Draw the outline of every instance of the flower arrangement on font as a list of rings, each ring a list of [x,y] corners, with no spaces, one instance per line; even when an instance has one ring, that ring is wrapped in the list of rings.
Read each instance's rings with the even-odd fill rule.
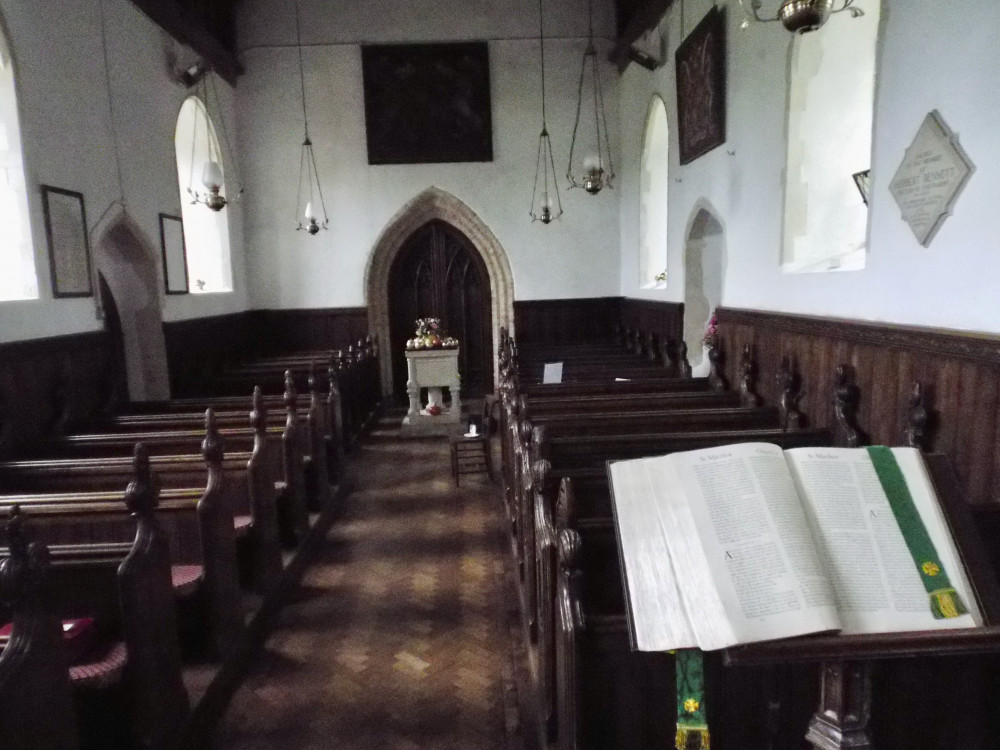
[[[406,350],[446,348],[457,348],[459,344],[458,340],[452,337],[444,335],[439,318],[421,318],[416,321],[415,337],[406,341]]]
[[[716,313],[713,311],[706,328],[706,331],[703,337],[703,344],[709,348],[716,348],[718,343],[717,322]]]

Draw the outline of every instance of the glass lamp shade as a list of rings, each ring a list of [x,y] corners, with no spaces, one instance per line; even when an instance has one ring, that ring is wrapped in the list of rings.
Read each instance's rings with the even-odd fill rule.
[[[216,161],[207,161],[204,166],[203,170],[202,181],[205,187],[214,192],[220,190],[223,184],[223,174],[220,164]]]

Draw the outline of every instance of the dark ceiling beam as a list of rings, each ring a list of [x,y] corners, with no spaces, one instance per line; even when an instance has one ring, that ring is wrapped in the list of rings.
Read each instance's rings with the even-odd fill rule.
[[[630,54],[631,45],[647,31],[658,24],[675,0],[644,0],[638,4],[626,26],[619,36],[614,47],[609,56],[610,61],[616,64],[620,72],[624,71],[631,59]]]
[[[174,0],[132,0],[133,4],[176,40],[191,47],[197,54],[204,58],[210,67],[232,86],[236,86],[238,76],[245,71],[234,53],[217,38],[208,31],[203,21],[197,15],[182,7]]]

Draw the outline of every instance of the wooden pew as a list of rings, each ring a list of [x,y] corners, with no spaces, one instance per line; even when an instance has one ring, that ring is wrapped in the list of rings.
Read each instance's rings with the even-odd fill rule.
[[[243,610],[232,509],[225,500],[222,449],[215,429],[208,429],[201,452],[208,467],[207,486],[169,489],[162,492],[161,518],[167,533],[176,589],[185,593],[200,589],[204,591],[213,653],[224,658],[235,645],[243,629]],[[86,543],[113,544],[127,542],[131,537],[133,528],[120,492],[75,492],[0,496],[0,508],[20,507],[36,519],[35,536],[45,543],[67,545]],[[147,447],[133,446],[137,463],[140,455],[148,455]]]
[[[137,441],[144,443],[153,455],[188,455],[200,450],[204,430],[191,429],[187,430],[165,430],[69,435],[47,443],[49,455],[62,457],[95,458],[129,455]],[[278,452],[277,459],[272,455],[267,459],[280,465],[283,484],[280,503],[282,527],[294,529],[294,539],[285,542],[299,543],[309,529],[308,502],[306,495],[305,468],[297,418],[292,413],[286,421],[284,429],[268,426],[265,432],[270,439],[265,442],[266,450]],[[231,451],[251,452],[258,437],[252,428],[227,427],[218,430],[220,436]]]
[[[310,377],[310,400],[307,410],[300,410],[298,397],[290,371],[285,374],[284,411],[283,419],[287,428],[291,429],[290,435],[299,442],[297,450],[303,463],[305,489],[309,508],[316,512],[325,507],[330,498],[330,471],[327,464],[328,456],[326,419],[315,384],[315,378]],[[204,418],[203,414],[183,413],[132,415],[113,418],[107,422],[107,431],[114,433],[142,433],[154,431],[187,431],[198,428]],[[241,427],[247,423],[246,413],[234,411],[217,412],[213,410],[216,423],[223,428]],[[275,413],[269,423],[271,427],[278,428],[283,420],[279,413]],[[255,407],[260,399],[259,388],[254,388]]]
[[[278,522],[278,492],[275,484],[280,470],[275,452],[268,449],[265,416],[258,392],[255,396],[256,409],[251,413],[255,438],[253,452],[226,454],[221,465],[224,481],[221,502],[231,508],[237,537],[248,541],[253,583],[262,594],[271,591],[282,571],[281,545]],[[0,485],[7,493],[112,492],[130,482],[133,471],[133,460],[126,457],[95,458],[0,462]],[[207,474],[202,454],[154,456],[151,460],[161,486],[169,489],[203,487],[207,484]],[[292,534],[292,529],[286,529],[286,537]]]
[[[28,547],[22,527],[25,514],[15,510],[8,525],[9,543],[8,558],[0,568],[4,593],[13,609],[12,637],[0,658],[0,732],[6,748],[76,748],[77,728],[68,689],[71,684],[79,690],[94,690],[93,686],[120,677],[106,674],[111,663],[70,666],[66,657],[60,621],[80,614],[81,590],[91,592],[96,585],[106,593],[103,606],[90,600],[100,611],[91,610],[102,630],[121,643],[107,651],[124,661],[120,678],[130,698],[130,733],[135,746],[163,750],[169,748],[189,709],[188,697],[182,682],[175,606],[171,583],[168,542],[155,517],[157,498],[156,483],[150,474],[148,456],[140,448],[135,455],[136,474],[125,493],[125,501],[134,518],[135,536],[130,545],[67,545],[52,547],[52,554],[39,542]],[[80,717],[84,727],[102,723],[101,717]]]

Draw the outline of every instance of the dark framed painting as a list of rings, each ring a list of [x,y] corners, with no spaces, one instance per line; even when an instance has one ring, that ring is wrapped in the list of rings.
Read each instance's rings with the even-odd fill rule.
[[[189,282],[186,261],[186,247],[184,239],[183,222],[182,217],[159,213],[161,247],[165,288],[166,294],[189,294]]]
[[[88,297],[93,295],[89,241],[85,213],[84,198],[81,193],[45,185],[41,185],[45,228],[48,247],[53,296],[57,298]]]
[[[726,141],[726,51],[724,10],[714,6],[680,45],[675,53],[680,165],[688,164]]]
[[[488,45],[484,42],[453,43],[362,46],[362,59],[368,159],[369,164],[406,164],[493,161],[492,124]]]

